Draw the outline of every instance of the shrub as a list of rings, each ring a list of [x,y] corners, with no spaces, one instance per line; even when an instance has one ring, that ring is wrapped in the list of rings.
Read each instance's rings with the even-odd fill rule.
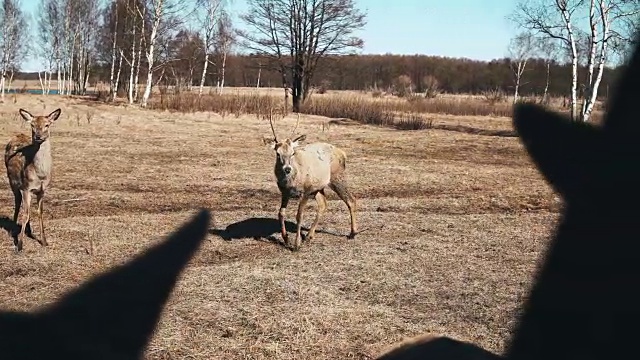
[[[412,93],[412,82],[411,78],[407,75],[399,75],[394,81],[393,87],[394,91],[394,95],[400,97],[404,97]]]

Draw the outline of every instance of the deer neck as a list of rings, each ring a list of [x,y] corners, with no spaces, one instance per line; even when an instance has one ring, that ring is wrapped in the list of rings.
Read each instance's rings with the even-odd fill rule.
[[[33,167],[35,168],[37,175],[41,178],[45,178],[49,176],[51,169],[52,162],[51,151],[51,144],[49,138],[43,142],[35,145],[36,147],[36,151],[33,158]]]

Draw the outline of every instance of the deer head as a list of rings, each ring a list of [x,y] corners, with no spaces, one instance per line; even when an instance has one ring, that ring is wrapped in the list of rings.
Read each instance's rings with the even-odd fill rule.
[[[306,139],[306,135],[304,134],[291,139],[294,135],[299,123],[300,118],[300,114],[298,113],[295,126],[287,138],[279,140],[274,127],[273,120],[273,113],[270,111],[269,118],[270,124],[273,135],[273,139],[265,140],[276,153],[276,171],[286,177],[295,176],[295,163],[293,162],[293,158],[296,147],[298,147],[300,143]]]
[[[61,109],[58,108],[46,116],[34,116],[28,111],[23,109],[19,109],[19,112],[22,118],[31,126],[32,140],[35,143],[42,143],[49,139],[50,133],[49,129],[52,124],[58,119],[61,113]]]

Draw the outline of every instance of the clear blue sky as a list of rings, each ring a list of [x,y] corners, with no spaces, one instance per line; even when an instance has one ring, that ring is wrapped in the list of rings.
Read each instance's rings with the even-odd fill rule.
[[[365,41],[363,53],[382,54],[386,53],[403,54],[423,54],[486,60],[503,57],[515,29],[504,19],[515,7],[516,0],[355,0],[359,8],[367,11],[367,25],[359,34]],[[245,12],[246,0],[230,0],[230,8],[233,13]],[[35,17],[38,0],[23,0],[23,6],[27,12]],[[24,62],[23,71],[35,71],[40,67],[37,60],[29,59]]]

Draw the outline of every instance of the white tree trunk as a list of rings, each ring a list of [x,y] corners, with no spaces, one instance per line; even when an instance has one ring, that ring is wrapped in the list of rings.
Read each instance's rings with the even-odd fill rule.
[[[208,52],[205,52],[203,68],[200,84],[199,91],[199,96],[201,96],[203,92],[203,88],[205,83],[205,79],[208,66],[209,59],[209,55]]]
[[[58,62],[57,67],[57,80],[58,90],[58,94],[61,95],[63,94],[63,86],[64,82],[63,77],[64,76],[61,72],[60,67],[61,67],[60,62]]]
[[[113,33],[112,48],[112,56],[110,76],[110,91],[112,95],[113,99],[115,99],[116,85],[114,82],[115,78],[114,77],[115,73],[116,59],[117,39],[118,17],[118,10],[117,6],[119,1],[115,1],[115,24]]]
[[[225,50],[223,54],[222,66],[221,75],[220,90],[220,92],[221,94],[224,88],[225,76],[226,65],[227,51]]]
[[[144,37],[144,34],[140,34],[140,41],[138,46],[138,50],[136,68],[136,72],[134,82],[134,101],[138,101],[139,89],[139,76],[141,64],[142,48],[143,41]]]
[[[14,71],[12,70],[10,71],[11,75],[10,74],[9,82],[7,88],[10,92],[11,89],[12,83],[14,76]]]
[[[576,45],[575,37],[570,17],[571,15],[567,9],[563,9],[561,12],[564,23],[568,33],[569,44],[571,51],[572,74],[571,97],[571,116],[572,120],[577,121],[577,98],[578,76],[578,57]]]
[[[0,94],[1,92],[0,100],[3,104],[5,101],[5,76],[3,73],[0,80]]]
[[[259,66],[259,70],[258,72],[257,79],[256,88],[259,88],[260,87],[261,71],[261,66]]]
[[[584,117],[592,91],[595,62],[597,42],[597,23],[595,17],[595,0],[590,0],[589,5],[589,19],[590,35],[589,39],[590,43],[590,47],[587,60],[587,70],[588,74],[587,81],[585,85],[585,91],[581,111],[581,120],[586,121]]]
[[[547,61],[546,68],[546,79],[545,86],[543,94],[543,103],[547,104],[548,92],[550,80],[550,63],[551,62]]]
[[[146,107],[151,93],[154,60],[154,56],[155,46],[157,39],[157,34],[158,28],[160,24],[162,13],[162,7],[163,3],[162,0],[156,0],[155,6],[156,5],[155,9],[154,20],[149,40],[148,48],[146,54],[148,65],[146,84],[142,99],[141,100],[141,106]]]
[[[73,78],[73,68],[75,53],[75,38],[71,49],[71,54],[70,59],[68,65],[68,78],[66,83],[67,87],[66,95],[70,95],[71,93],[72,84]]]
[[[41,73],[43,72],[39,71],[38,72],[38,76],[39,82],[41,87],[42,95],[46,95],[45,90],[46,77],[46,73],[45,72],[45,77],[44,81],[43,81]]]
[[[128,96],[129,104],[134,104],[134,79],[135,75],[136,55],[136,31],[137,25],[135,22],[136,17],[134,20],[132,36],[131,49],[131,58],[129,80]]]
[[[582,118],[585,122],[589,121],[596,101],[599,88],[602,79],[608,47],[608,40],[610,29],[610,21],[608,14],[609,9],[605,7],[604,1],[600,1],[600,6],[603,31],[601,39],[601,45],[598,63],[598,67],[593,84],[588,99],[586,99],[586,106],[583,113]]]
[[[50,69],[45,73],[46,91],[46,95],[50,95],[49,94],[51,90],[51,86],[52,76],[53,74],[50,67]]]
[[[119,62],[118,69],[114,85],[114,90],[112,96],[112,100],[115,101],[117,97],[118,88],[119,84],[122,67],[122,66],[124,55],[122,50],[120,50],[120,57]]]
[[[72,92],[74,67],[74,60],[76,56],[75,49],[76,51],[76,43],[78,32],[79,25],[77,25],[76,28],[76,32],[73,37],[73,40],[71,46],[71,53],[68,66],[69,67],[67,85],[67,95],[71,95]]]

